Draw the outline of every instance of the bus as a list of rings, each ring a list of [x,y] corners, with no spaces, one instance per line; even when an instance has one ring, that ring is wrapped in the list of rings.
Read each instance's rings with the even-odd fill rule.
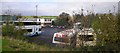
[[[75,34],[74,31],[74,29],[67,29],[69,30],[65,30],[60,32],[54,33],[52,43],[56,44],[60,45],[58,44],[67,45],[73,45],[77,47],[80,47],[80,45],[85,46],[92,46],[96,45],[96,34],[95,34],[93,30],[92,32],[92,29],[88,30],[90,29],[85,29],[79,30],[79,32]]]
[[[17,29],[27,30],[26,31],[28,32],[23,35],[27,36],[31,36],[40,35],[42,33],[41,29],[41,25],[40,24],[42,23],[35,21],[29,21],[31,20],[26,21],[24,20],[20,21],[16,20],[18,21],[14,21],[14,24]]]

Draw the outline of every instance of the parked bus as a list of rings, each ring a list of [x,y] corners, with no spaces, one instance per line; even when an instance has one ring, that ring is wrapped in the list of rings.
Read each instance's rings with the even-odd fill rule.
[[[14,24],[17,29],[27,30],[26,31],[28,32],[23,35],[27,36],[32,36],[39,35],[43,32],[41,32],[41,27],[40,22],[28,21],[14,21]]]
[[[96,35],[93,29],[94,28],[81,28],[81,23],[75,23],[74,28],[65,30],[60,32],[54,33],[52,43],[59,44],[57,45],[61,44],[64,45],[62,44],[66,45],[69,45],[73,47],[87,46],[92,46],[96,45]]]

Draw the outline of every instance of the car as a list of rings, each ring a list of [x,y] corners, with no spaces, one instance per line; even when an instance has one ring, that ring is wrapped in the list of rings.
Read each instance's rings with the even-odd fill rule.
[[[59,28],[65,28],[65,26],[56,26]]]
[[[53,28],[54,26],[53,25],[49,26]]]

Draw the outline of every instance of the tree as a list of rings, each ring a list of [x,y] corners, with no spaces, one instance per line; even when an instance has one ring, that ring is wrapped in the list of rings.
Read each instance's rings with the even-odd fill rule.
[[[97,16],[99,17],[95,17],[95,19],[92,25],[93,29],[94,28],[97,35],[97,41],[98,39],[97,44],[97,46],[101,46],[99,47],[104,46],[106,48],[102,48],[104,51],[111,51],[109,50],[114,51],[112,50],[117,51],[119,51],[120,47],[119,49],[120,46],[118,45],[120,44],[119,41],[120,36],[116,33],[118,33],[117,30],[117,19],[118,19],[115,15],[109,14],[103,14],[101,15]],[[99,33],[98,34],[98,30],[101,30],[99,31],[103,33]],[[98,18],[101,17],[100,19]],[[112,47],[111,48],[111,46],[112,46]],[[99,49],[100,49],[100,48],[99,48]]]
[[[55,20],[55,25],[64,26],[64,25],[68,26],[71,25],[71,18],[69,14],[64,12],[62,12],[58,17],[56,21]]]

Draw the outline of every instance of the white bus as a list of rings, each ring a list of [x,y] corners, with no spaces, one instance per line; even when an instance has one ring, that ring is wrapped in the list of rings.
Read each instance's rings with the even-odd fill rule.
[[[28,32],[23,35],[27,36],[32,36],[39,35],[43,32],[41,32],[41,27],[40,22],[28,21],[14,21],[15,27],[18,29],[26,30]]]

